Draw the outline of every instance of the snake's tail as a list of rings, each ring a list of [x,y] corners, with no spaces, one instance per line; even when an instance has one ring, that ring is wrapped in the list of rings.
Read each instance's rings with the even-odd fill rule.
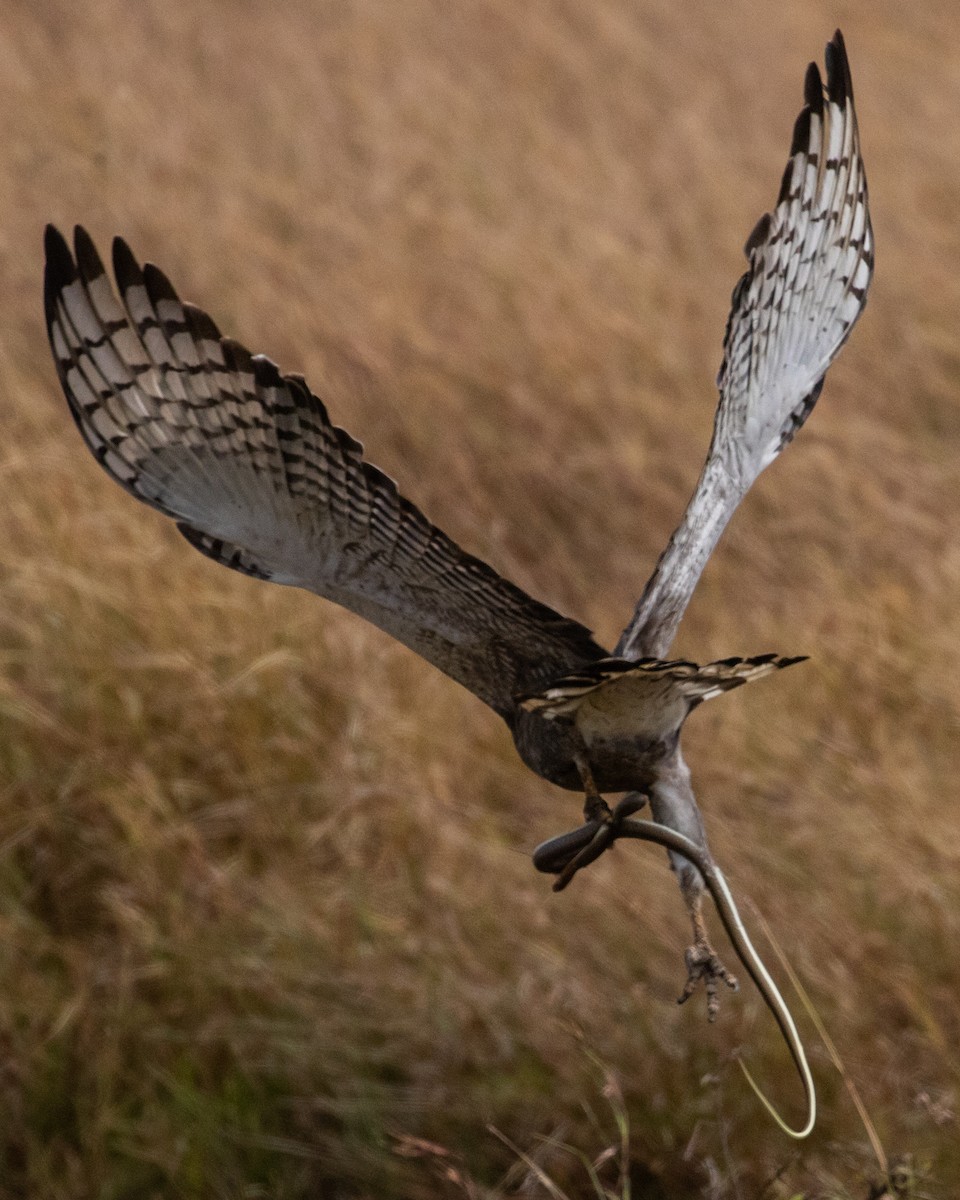
[[[800,1129],[794,1129],[782,1118],[757,1084],[742,1060],[738,1062],[749,1084],[765,1108],[783,1132],[796,1139],[803,1139],[811,1133],[815,1125],[817,1112],[815,1086],[799,1033],[785,1001],[754,947],[741,919],[735,902],[721,870],[713,861],[710,855],[690,839],[669,828],[650,821],[626,818],[619,825],[619,835],[655,842],[681,854],[695,865],[703,877],[731,943],[741,963],[753,980],[765,1003],[776,1020],[796,1066],[804,1091],[807,1106],[806,1121]]]

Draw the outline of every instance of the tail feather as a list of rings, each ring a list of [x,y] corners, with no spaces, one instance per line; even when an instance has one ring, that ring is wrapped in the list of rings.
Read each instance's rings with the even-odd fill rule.
[[[806,656],[786,657],[770,653],[747,658],[733,657],[701,665],[685,660],[675,660],[606,658],[590,664],[578,672],[554,681],[540,692],[517,697],[522,707],[529,711],[538,711],[548,719],[571,715],[589,698],[599,701],[601,692],[612,699],[615,692],[638,703],[657,704],[668,710],[680,700],[685,700],[689,710],[704,701],[782,669],[806,660]]]

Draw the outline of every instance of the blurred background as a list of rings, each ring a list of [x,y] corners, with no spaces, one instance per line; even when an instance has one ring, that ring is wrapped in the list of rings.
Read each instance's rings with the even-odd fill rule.
[[[397,1197],[548,1195],[544,1183],[487,1127],[492,1124],[573,1199],[597,1194],[571,1147],[592,1160],[628,1129],[631,1196],[866,1196],[878,1163],[843,1081],[792,993],[821,1093],[821,1123],[808,1143],[790,1144],[762,1114],[733,1060],[741,1051],[789,1116],[799,1113],[798,1087],[774,1025],[748,986],[707,1026],[703,996],[677,1009],[688,926],[662,852],[624,844],[556,897],[527,857],[536,842],[579,823],[580,800],[536,779],[518,762],[505,727],[479,702],[359,619],[315,598],[233,575],[191,551],[168,523],[125,496],[95,465],[72,425],[48,353],[41,311],[42,225],[84,223],[105,249],[118,232],[233,336],[309,379],[334,416],[444,529],[524,587],[614,642],[693,487],[710,437],[724,324],[747,233],[776,196],[807,64],[840,24],[850,50],[878,249],[871,302],[795,446],[762,477],[722,540],[683,625],[677,650],[698,660],[769,651],[811,655],[811,662],[697,712],[684,739],[714,849],[779,980],[784,978],[752,914],[762,912],[825,1023],[891,1158],[906,1155],[920,1196],[954,1195],[959,1170],[960,712],[960,346],[960,47],[951,4],[635,0],[174,2],[0,4],[0,1196]],[[613,1195],[628,1194],[613,1159],[600,1169]]]

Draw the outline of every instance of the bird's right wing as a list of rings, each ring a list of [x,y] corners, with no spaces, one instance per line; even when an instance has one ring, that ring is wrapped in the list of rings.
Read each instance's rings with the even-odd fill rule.
[[[805,80],[805,105],[796,122],[790,154],[775,210],[762,217],[745,245],[749,267],[734,289],[718,383],[720,397],[710,451],[692,500],[655,570],[614,653],[624,657],[665,657],[702,571],[722,531],[751,484],[791,440],[813,409],[828,367],[844,343],[864,306],[875,259],[849,64],[839,30],[826,48],[827,88],[815,63],[810,63]]]
[[[544,606],[459,547],[399,493],[393,481],[362,458],[362,446],[329,420],[325,407],[299,376],[282,375],[272,362],[221,336],[211,318],[180,300],[163,274],[149,264],[141,270],[123,241],[114,242],[114,271],[122,298],[119,302],[89,236],[77,229],[74,258],[62,236],[50,226],[46,238],[45,307],[51,346],[63,389],[84,439],[105,470],[131,494],[174,519],[181,533],[202,553],[247,575],[305,588],[349,608],[401,641],[511,719],[515,694],[535,689],[604,655],[586,628]]]

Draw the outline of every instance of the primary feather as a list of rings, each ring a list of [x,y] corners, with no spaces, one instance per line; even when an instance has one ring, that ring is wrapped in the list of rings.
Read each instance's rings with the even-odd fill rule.
[[[517,692],[532,690],[604,654],[587,629],[538,602],[458,546],[399,493],[393,481],[362,458],[362,446],[330,421],[324,405],[299,376],[283,375],[273,363],[221,335],[207,314],[180,301],[166,277],[154,266],[139,267],[123,240],[114,242],[114,272],[122,300],[117,297],[89,236],[77,228],[74,254],[52,226],[46,236],[45,304],[51,346],[70,409],[89,447],[107,471],[132,494],[176,520],[181,533],[202,553],[247,575],[308,589],[360,614],[420,654],[509,719]]]
[[[825,89],[817,65],[811,62],[805,80],[805,104],[796,122],[791,149],[776,207],[759,220],[745,247],[750,266],[734,288],[718,382],[720,396],[712,442],[700,480],[681,522],[645,588],[634,615],[617,645],[616,654],[624,657],[665,656],[711,552],[737,506],[761,471],[773,462],[809,416],[820,393],[825,372],[844,343],[864,307],[875,258],[849,65],[841,33],[837,31],[826,52],[827,80]]]

